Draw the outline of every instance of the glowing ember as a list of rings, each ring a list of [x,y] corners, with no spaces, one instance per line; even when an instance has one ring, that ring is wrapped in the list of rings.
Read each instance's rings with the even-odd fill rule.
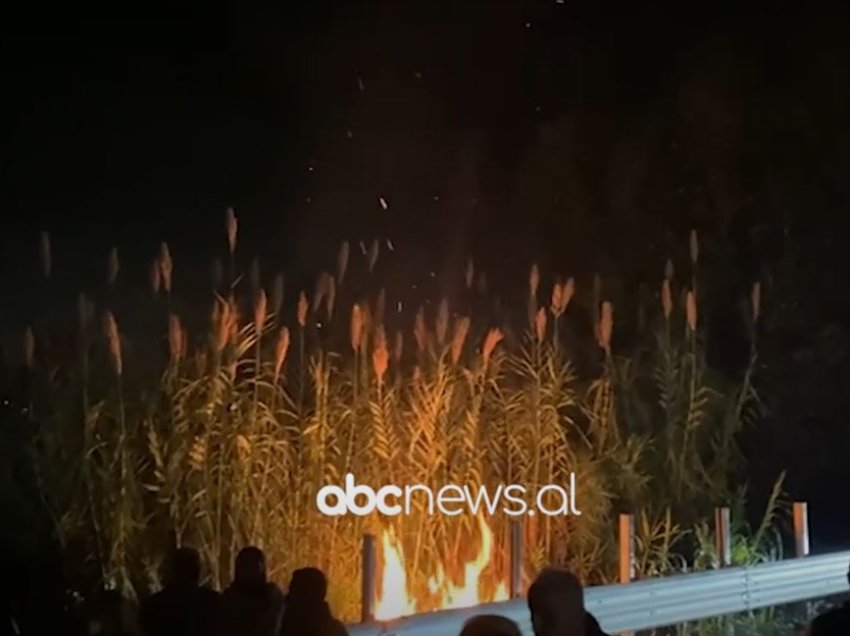
[[[485,594],[482,588],[482,575],[491,561],[493,542],[492,531],[480,516],[478,520],[481,540],[477,556],[471,561],[464,565],[462,582],[456,583],[447,577],[442,566],[438,566],[437,573],[428,580],[428,588],[436,602],[435,608],[432,602],[428,602],[429,609],[453,609],[473,606],[478,604],[505,600],[509,598],[507,587],[504,582],[500,583],[492,593]],[[402,548],[391,531],[385,531],[382,535],[383,575],[379,584],[378,597],[375,610],[375,619],[384,620],[410,615],[422,610],[423,600],[412,598],[408,589]]]

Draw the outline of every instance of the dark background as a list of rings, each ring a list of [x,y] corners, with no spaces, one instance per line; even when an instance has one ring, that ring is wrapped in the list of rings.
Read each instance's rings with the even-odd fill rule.
[[[224,251],[224,209],[232,204],[239,214],[241,258],[258,254],[266,272],[284,269],[296,285],[312,283],[319,268],[331,265],[339,240],[392,239],[395,251],[384,256],[390,278],[417,279],[434,270],[445,287],[470,253],[505,294],[522,288],[530,261],[587,280],[596,270],[627,285],[644,282],[655,290],[668,254],[684,265],[688,231],[699,229],[713,310],[712,337],[717,366],[734,368],[740,363],[737,303],[756,278],[764,281],[766,300],[759,387],[766,408],[764,425],[747,439],[754,502],[762,502],[779,470],[788,468],[790,495],[810,500],[817,546],[850,541],[850,397],[850,343],[845,222],[850,198],[850,11],[841,3],[738,5],[580,2],[352,2],[189,3],[11,8],[3,19],[3,228],[0,235],[4,323],[25,321],[37,268],[37,233],[50,230],[55,264],[71,294],[102,277],[108,250],[119,246],[123,277],[145,286],[147,267],[161,240],[168,240],[177,265],[177,283],[203,279],[211,257]]]

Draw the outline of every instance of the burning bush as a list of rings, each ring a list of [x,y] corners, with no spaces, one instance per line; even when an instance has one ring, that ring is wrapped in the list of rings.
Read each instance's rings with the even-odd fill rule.
[[[518,322],[495,305],[484,284],[473,287],[470,262],[463,298],[433,299],[410,316],[378,285],[375,246],[361,263],[350,257],[347,243],[341,248],[334,274],[321,273],[314,293],[297,291],[288,304],[281,275],[264,292],[257,261],[244,285],[236,274],[237,224],[234,212],[227,212],[229,283],[219,263],[209,295],[210,317],[192,336],[189,315],[180,316],[179,287],[171,287],[177,263],[164,243],[151,270],[152,295],[143,311],[162,337],[148,337],[125,326],[142,320],[113,301],[119,287],[117,251],[109,255],[108,292],[96,302],[81,296],[73,356],[54,356],[50,323],[45,320],[26,333],[27,368],[34,388],[31,416],[40,427],[37,461],[43,490],[67,554],[74,572],[93,564],[101,577],[132,594],[155,585],[159,561],[172,543],[198,546],[206,557],[214,586],[226,585],[235,551],[250,542],[267,551],[272,576],[283,581],[294,568],[310,564],[324,568],[332,582],[333,602],[346,617],[358,611],[361,535],[371,532],[382,538],[381,579],[397,588],[380,590],[383,616],[504,596],[509,517],[433,516],[420,507],[410,517],[323,517],[315,507],[316,491],[352,471],[362,483],[424,484],[436,490],[449,483],[470,485],[525,484],[530,490],[577,476],[581,516],[523,518],[527,573],[551,562],[566,564],[588,581],[611,580],[615,571],[614,518],[624,507],[641,511],[639,562],[644,573],[658,573],[675,567],[674,546],[682,528],[701,520],[716,502],[736,497],[729,480],[736,462],[735,436],[757,404],[751,382],[757,352],[753,335],[748,365],[735,381],[720,377],[706,363],[698,310],[702,302],[695,275],[679,282],[669,265],[652,302],[640,301],[641,330],[620,329],[627,316],[599,278],[586,287],[572,278],[557,278],[545,299],[541,285],[546,275],[533,265]],[[761,298],[757,288],[751,320],[757,321]],[[696,235],[691,238],[692,269],[696,272]],[[104,330],[97,330],[96,311],[104,315]],[[400,605],[385,609],[391,593]]]

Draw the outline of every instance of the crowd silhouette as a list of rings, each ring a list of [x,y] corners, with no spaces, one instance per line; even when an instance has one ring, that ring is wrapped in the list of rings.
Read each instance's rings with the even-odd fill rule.
[[[577,577],[566,569],[549,567],[543,570],[529,588],[527,600],[534,636],[606,636],[596,619],[585,609],[583,588]],[[460,636],[521,636],[521,632],[517,624],[504,617],[492,615],[483,615],[472,618],[465,624]]]
[[[202,562],[199,553],[191,548],[183,547],[173,551],[164,564],[162,575],[164,588],[142,601],[137,613],[132,604],[114,590],[105,591],[86,602],[78,615],[78,635],[95,636],[349,636],[346,627],[334,617],[327,602],[328,580],[321,570],[309,566],[293,571],[286,594],[267,578],[265,555],[258,547],[246,547],[240,551],[235,561],[232,582],[221,594],[201,583]],[[607,636],[596,619],[585,608],[583,587],[577,577],[568,570],[554,567],[542,570],[528,589],[527,602],[534,636]],[[510,619],[494,614],[474,616],[463,627],[459,636],[523,636],[519,626]],[[807,628],[807,636],[850,636],[850,601],[821,614]],[[23,635],[40,631],[23,630],[12,620],[10,633]],[[10,606],[16,602],[10,594]],[[850,568],[847,577],[850,585]]]
[[[163,579],[164,585],[162,590],[154,594],[143,603],[140,610],[140,624],[144,633],[165,636],[198,636],[210,633],[213,624],[212,620],[219,608],[219,595],[209,587],[200,585],[201,561],[197,551],[187,548],[181,548],[174,551],[166,563]]]
[[[596,619],[585,609],[583,588],[577,577],[567,570],[558,568],[545,568],[529,588],[527,599],[535,636],[563,636],[575,634],[590,636],[604,635]]]
[[[286,600],[286,611],[283,616],[280,636],[297,636],[311,634],[326,636],[347,636],[347,630],[341,622],[334,618],[326,601],[328,582],[323,572],[315,568],[303,568],[295,571],[292,575]]]
[[[257,547],[246,547],[241,550],[236,558],[233,581],[222,593],[218,620],[216,625],[217,633],[221,636],[232,634],[240,634],[244,636],[275,636],[279,633],[285,609],[285,597],[277,585],[267,579],[265,556]]]
[[[474,617],[466,622],[459,636],[521,636],[521,631],[516,623],[502,616],[489,614]]]

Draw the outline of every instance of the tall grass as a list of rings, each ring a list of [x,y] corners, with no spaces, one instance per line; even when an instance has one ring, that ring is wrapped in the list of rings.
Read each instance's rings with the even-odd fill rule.
[[[234,553],[248,543],[265,549],[273,577],[283,581],[293,568],[313,563],[325,569],[332,581],[333,604],[347,617],[356,614],[360,576],[359,545],[362,534],[392,526],[410,562],[412,594],[428,599],[427,579],[442,565],[454,577],[479,544],[474,518],[430,516],[421,501],[410,518],[321,517],[314,498],[320,487],[353,471],[362,484],[484,485],[519,483],[533,489],[577,475],[579,517],[529,517],[524,524],[528,572],[552,561],[567,564],[588,581],[609,581],[616,570],[613,520],[622,509],[641,511],[639,572],[646,577],[685,566],[676,551],[684,531],[708,516],[713,506],[740,497],[730,479],[737,464],[736,436],[758,405],[753,387],[760,288],[753,292],[749,364],[734,378],[721,378],[708,367],[698,311],[696,235],[691,236],[692,276],[680,283],[668,264],[647,328],[626,340],[619,325],[626,313],[614,306],[598,277],[587,291],[573,279],[556,278],[550,298],[540,300],[542,275],[536,264],[530,271],[525,325],[482,319],[469,308],[481,306],[487,284],[473,288],[473,263],[467,265],[465,297],[420,308],[409,322],[399,315],[386,316],[386,291],[357,294],[356,288],[381,289],[375,273],[377,242],[358,266],[342,244],[332,274],[322,272],[312,298],[300,291],[287,304],[282,275],[275,276],[266,296],[257,263],[243,286],[237,269],[237,216],[229,209],[226,225],[229,286],[222,290],[220,264],[210,293],[208,320],[194,339],[186,331],[172,280],[176,265],[165,242],[151,270],[152,297],[146,307],[162,337],[125,333],[122,314],[108,305],[113,292],[96,304],[81,296],[73,355],[54,356],[47,325],[27,332],[27,350],[40,430],[35,462],[71,568],[138,595],[157,585],[160,560],[171,545],[194,545],[205,555],[215,587],[227,585]],[[487,583],[493,585],[507,574],[508,519],[493,517],[498,550]],[[118,255],[112,252],[107,277],[110,289],[117,287]],[[105,337],[97,332],[95,313],[105,316]],[[289,303],[296,306],[294,322],[284,320]]]

